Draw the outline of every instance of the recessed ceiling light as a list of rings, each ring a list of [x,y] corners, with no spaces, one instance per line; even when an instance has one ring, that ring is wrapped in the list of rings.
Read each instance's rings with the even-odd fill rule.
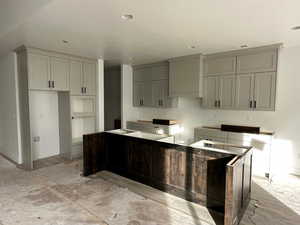
[[[245,44],[240,46],[242,48],[247,48],[249,46]]]
[[[189,46],[190,49],[195,49],[197,47],[194,45]]]
[[[290,28],[293,30],[300,30],[300,26],[296,26],[294,27]]]
[[[66,40],[62,40],[62,42],[66,44],[70,42]]]
[[[124,20],[132,20],[133,19],[133,15],[131,14],[125,14],[120,17]]]

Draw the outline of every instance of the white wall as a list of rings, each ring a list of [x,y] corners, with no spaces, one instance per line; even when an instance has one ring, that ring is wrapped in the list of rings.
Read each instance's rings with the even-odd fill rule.
[[[18,119],[19,112],[18,114],[17,81],[17,74],[16,53],[11,53],[6,56],[0,59],[0,152],[12,160],[18,163],[22,162],[21,148],[20,143],[20,132],[18,129],[19,117]]]
[[[199,100],[190,98],[180,98],[178,108],[174,109],[166,109],[136,108],[132,107],[132,78],[131,69],[126,67],[127,74],[123,77],[123,94],[127,100],[123,106],[125,115],[122,116],[127,120],[161,118],[168,118],[181,120],[185,130],[181,138],[186,141],[190,141],[193,137],[193,128],[204,125],[220,125],[221,123],[240,124],[257,125],[266,130],[276,131],[272,156],[276,170],[300,174],[300,133],[299,129],[300,125],[300,97],[299,93],[300,87],[300,72],[299,68],[300,62],[300,45],[299,47],[283,48],[280,53],[279,58],[278,78],[277,87],[277,104],[275,112],[258,112],[240,111],[218,110],[207,110],[201,109]]]
[[[58,155],[60,154],[59,133],[59,123],[58,100],[58,93],[49,91],[30,91],[30,120],[31,136],[33,140],[37,137],[39,137],[39,141],[32,141],[32,148],[33,160],[35,160],[52,156]]]
[[[122,103],[121,112],[122,128],[126,128],[126,121],[133,120],[135,120],[139,118],[139,111],[135,108],[133,108],[133,87],[132,83],[133,77],[132,67],[129,65],[124,64],[122,65],[121,66],[121,91],[122,95],[121,100]]]
[[[98,113],[97,130],[100,131],[104,131],[104,60],[102,59],[98,59],[98,74],[97,78],[98,84],[97,83],[98,89],[97,100],[97,109]]]

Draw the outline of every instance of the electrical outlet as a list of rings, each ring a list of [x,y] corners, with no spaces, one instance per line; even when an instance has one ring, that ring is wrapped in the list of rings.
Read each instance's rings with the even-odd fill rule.
[[[33,142],[40,142],[40,136],[36,136],[34,137],[33,138]]]

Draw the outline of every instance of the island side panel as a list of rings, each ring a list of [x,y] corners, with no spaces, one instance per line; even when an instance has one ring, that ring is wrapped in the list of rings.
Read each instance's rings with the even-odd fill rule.
[[[251,193],[252,171],[252,150],[250,150],[242,156],[238,156],[227,164],[226,177],[226,187],[225,206],[224,225],[238,225],[250,201]]]
[[[105,139],[106,133],[102,132],[103,133],[98,133],[86,135],[83,136],[83,174],[84,176],[88,176],[90,175],[106,169],[107,160],[106,147]]]

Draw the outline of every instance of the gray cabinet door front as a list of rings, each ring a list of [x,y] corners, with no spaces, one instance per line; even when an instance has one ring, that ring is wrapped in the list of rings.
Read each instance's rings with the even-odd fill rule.
[[[82,63],[79,61],[71,61],[70,64],[70,87],[71,95],[82,95],[83,80]]]
[[[235,90],[236,76],[234,75],[227,75],[225,76],[220,76],[219,81],[219,100],[220,108],[227,109],[231,109],[235,107]]]
[[[254,87],[253,80],[253,75],[251,74],[241,74],[243,75],[238,75],[236,81],[236,108],[242,110],[247,110],[251,109],[253,105],[252,106],[251,102],[253,99],[253,85]]]
[[[134,84],[133,97],[134,97],[133,100],[133,105],[136,106],[142,106],[143,94],[143,82],[136,82],[135,80]]]
[[[204,99],[203,106],[206,108],[216,108],[216,103],[218,99],[219,94],[218,91],[218,77],[213,77],[213,76],[211,77],[205,77],[204,80]]]
[[[162,93],[161,81],[152,81],[152,102],[154,107],[160,107],[161,103]]]
[[[69,90],[69,86],[70,68],[70,64],[68,60],[64,59],[56,58],[57,57],[52,57],[51,60],[51,79],[53,83],[54,81],[53,86],[54,90],[58,90],[63,91]]]
[[[142,105],[147,107],[151,107],[153,106],[152,101],[152,82],[143,82],[143,100]]]
[[[275,110],[275,98],[276,80],[276,76],[274,72],[267,72],[265,73],[256,73],[254,76],[254,109],[257,110],[263,110],[267,111],[268,110]]]

